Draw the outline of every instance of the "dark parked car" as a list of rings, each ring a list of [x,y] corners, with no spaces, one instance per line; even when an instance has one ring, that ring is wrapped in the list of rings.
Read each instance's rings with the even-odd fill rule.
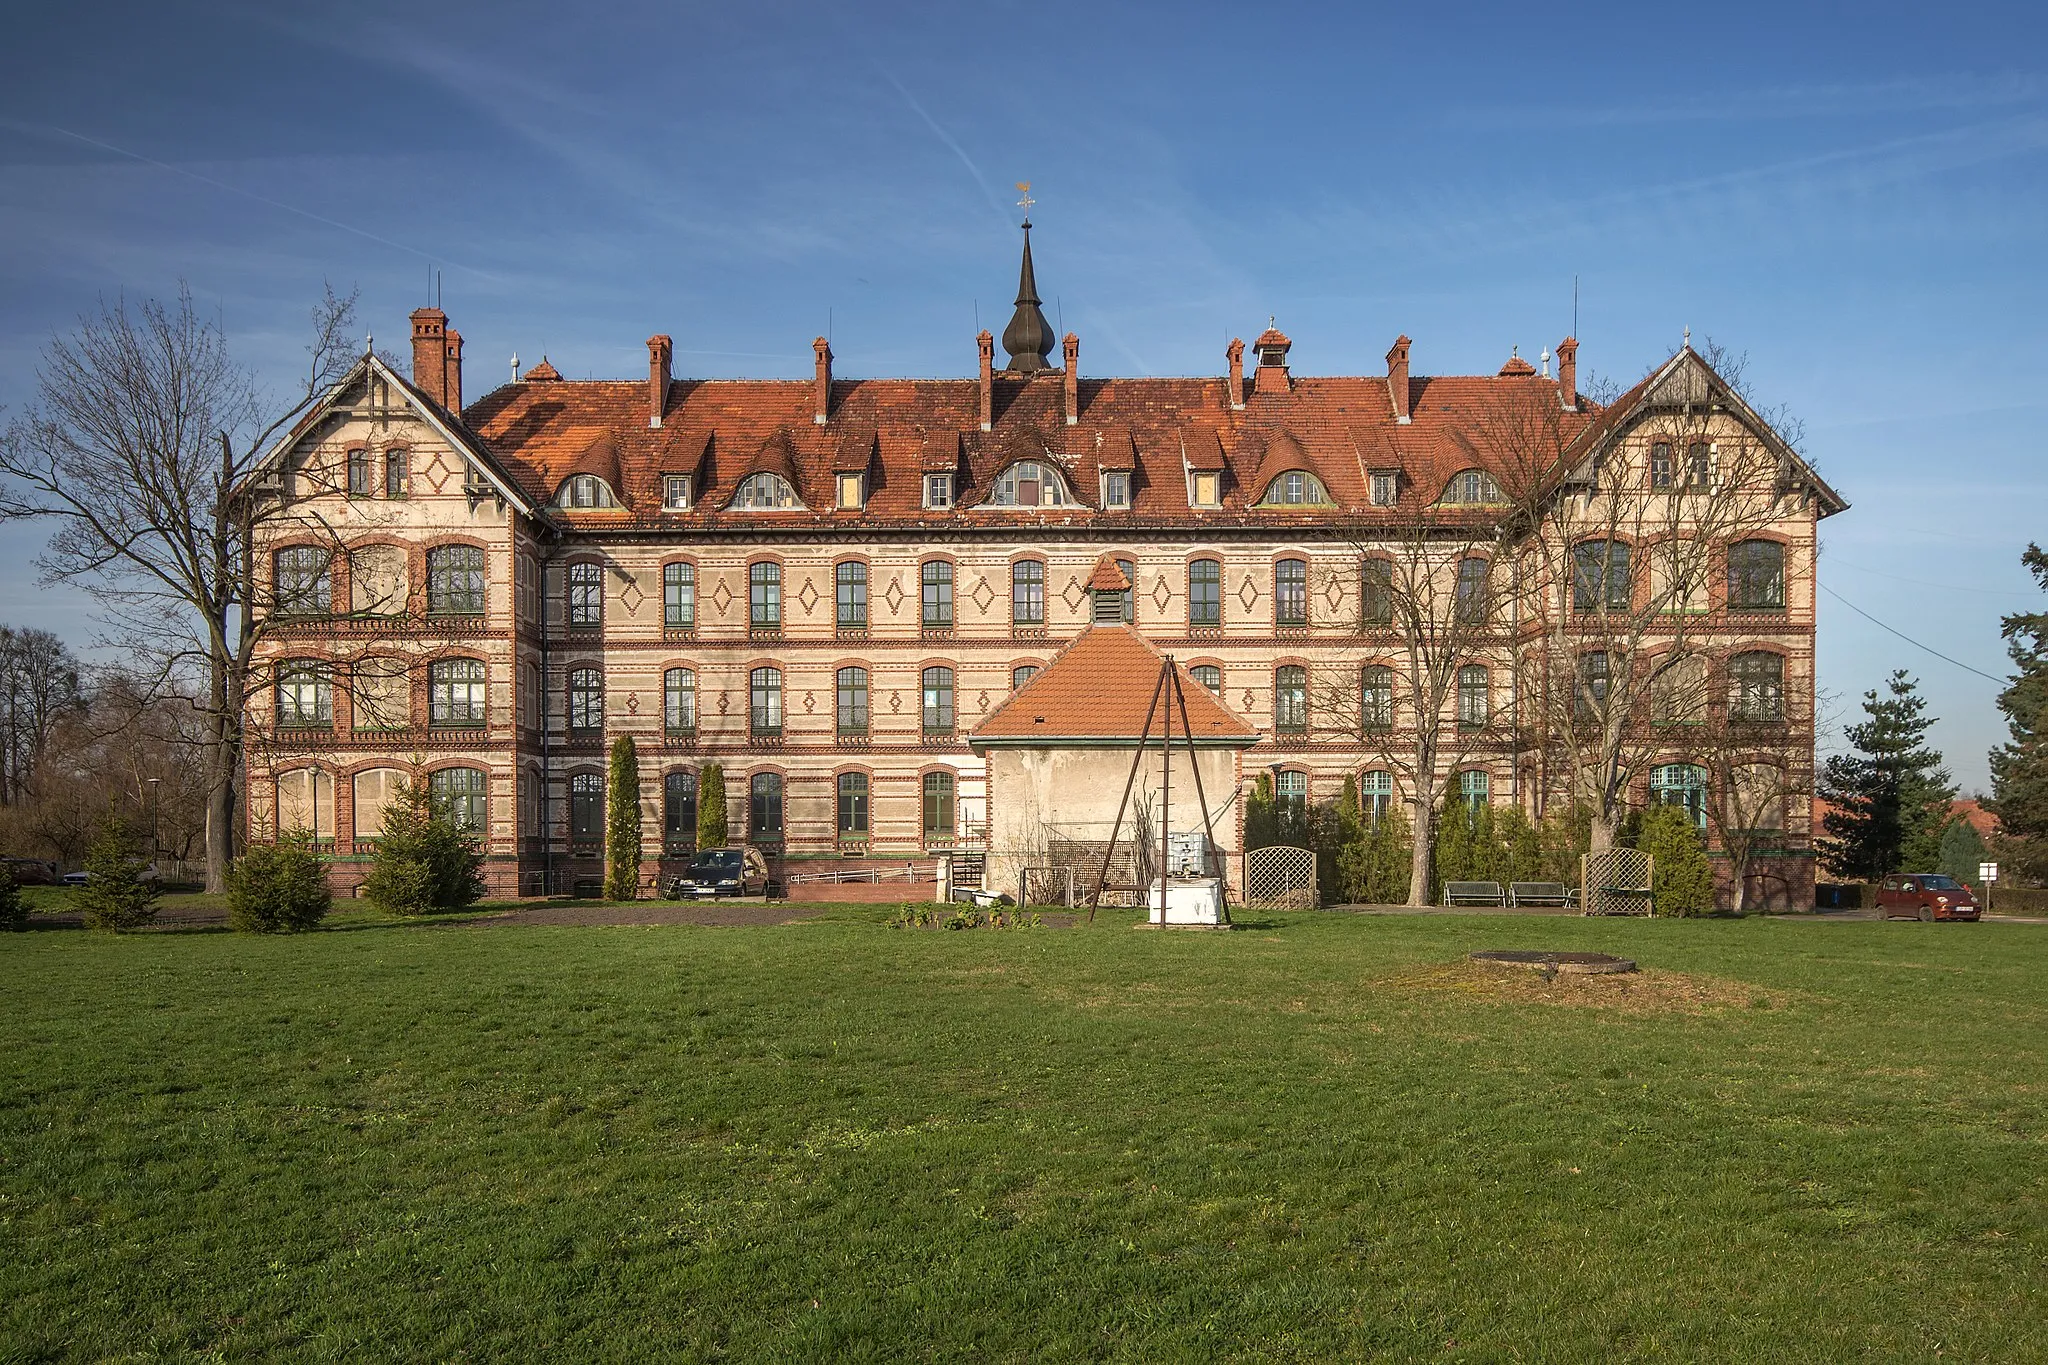
[[[18,886],[55,884],[60,880],[57,864],[43,860],[12,856],[0,858],[0,866]]]
[[[1893,874],[1882,880],[1875,897],[1882,918],[1916,918],[1923,921],[1944,920],[1977,921],[1980,917],[1980,908],[1970,888],[1943,874]]]
[[[666,894],[673,899],[688,899],[764,895],[767,888],[767,866],[761,854],[753,848],[724,848],[700,852],[692,860],[683,874],[669,883]]]

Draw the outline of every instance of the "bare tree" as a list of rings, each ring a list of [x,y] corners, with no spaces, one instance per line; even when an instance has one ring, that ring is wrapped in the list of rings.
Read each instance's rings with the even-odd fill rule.
[[[79,582],[100,602],[109,641],[130,650],[149,689],[175,688],[189,675],[205,735],[207,889],[220,890],[235,848],[237,793],[253,658],[266,619],[269,578],[251,552],[260,523],[304,515],[291,498],[262,499],[239,496],[267,450],[347,371],[354,300],[328,291],[312,311],[312,337],[302,378],[284,395],[268,394],[249,370],[233,361],[220,326],[197,315],[188,289],[175,302],[103,303],[45,349],[35,404],[11,423],[0,441],[0,519],[42,519],[55,528],[39,566],[46,582]]]
[[[82,706],[81,671],[77,659],[56,635],[46,630],[0,627],[0,805],[14,805],[30,787],[59,721]]]

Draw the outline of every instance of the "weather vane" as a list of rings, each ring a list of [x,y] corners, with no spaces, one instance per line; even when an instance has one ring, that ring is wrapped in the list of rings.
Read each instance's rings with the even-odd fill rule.
[[[1018,206],[1025,209],[1027,219],[1029,210],[1036,202],[1030,195],[1030,182],[1015,182],[1017,189],[1022,197],[1017,202]]]

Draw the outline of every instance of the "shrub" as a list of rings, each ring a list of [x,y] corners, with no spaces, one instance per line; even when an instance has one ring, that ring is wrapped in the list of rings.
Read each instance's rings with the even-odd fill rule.
[[[1981,896],[1984,890],[1978,873],[1981,863],[1991,860],[1988,849],[1983,839],[1969,821],[1956,816],[1943,832],[1940,840],[1937,870],[1971,887]]]
[[[362,890],[373,903],[390,913],[409,915],[459,909],[477,900],[483,892],[480,846],[474,836],[456,826],[436,809],[426,780],[417,777],[403,786],[386,807],[381,836]]]
[[[1244,846],[1248,850],[1271,846],[1282,842],[1279,831],[1279,821],[1272,777],[1267,773],[1261,773],[1256,776],[1253,788],[1246,798],[1244,822]]]
[[[110,814],[99,826],[83,863],[88,880],[78,893],[78,901],[88,927],[119,932],[152,923],[157,913],[157,889],[145,878],[137,841],[125,823]]]
[[[228,873],[229,923],[236,931],[258,933],[288,933],[315,929],[331,908],[332,899],[321,860],[303,835],[288,835],[276,845],[252,845]]]
[[[1682,807],[1659,804],[1641,812],[1635,827],[1636,847],[1653,858],[1652,889],[1655,913],[1666,916],[1704,915],[1713,909],[1713,873],[1698,832],[1690,815]]]
[[[635,900],[638,896],[642,840],[639,768],[635,743],[631,736],[620,736],[612,745],[608,785],[608,804],[606,828],[607,860],[605,895],[610,900]]]
[[[27,901],[16,884],[10,870],[0,866],[0,931],[23,931],[28,927],[29,911]]]
[[[697,847],[701,850],[721,848],[727,845],[728,833],[727,803],[722,768],[715,763],[705,767],[701,775],[698,810]]]

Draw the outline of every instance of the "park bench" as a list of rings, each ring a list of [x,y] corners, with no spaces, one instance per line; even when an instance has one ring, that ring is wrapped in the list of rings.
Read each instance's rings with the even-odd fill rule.
[[[1510,884],[1509,893],[1511,904],[1518,907],[1523,906],[1573,908],[1577,903],[1577,892],[1560,883],[1538,882],[1515,882]]]
[[[1500,883],[1493,881],[1455,881],[1444,884],[1441,903],[1446,906],[1477,905],[1506,907],[1508,901]]]

